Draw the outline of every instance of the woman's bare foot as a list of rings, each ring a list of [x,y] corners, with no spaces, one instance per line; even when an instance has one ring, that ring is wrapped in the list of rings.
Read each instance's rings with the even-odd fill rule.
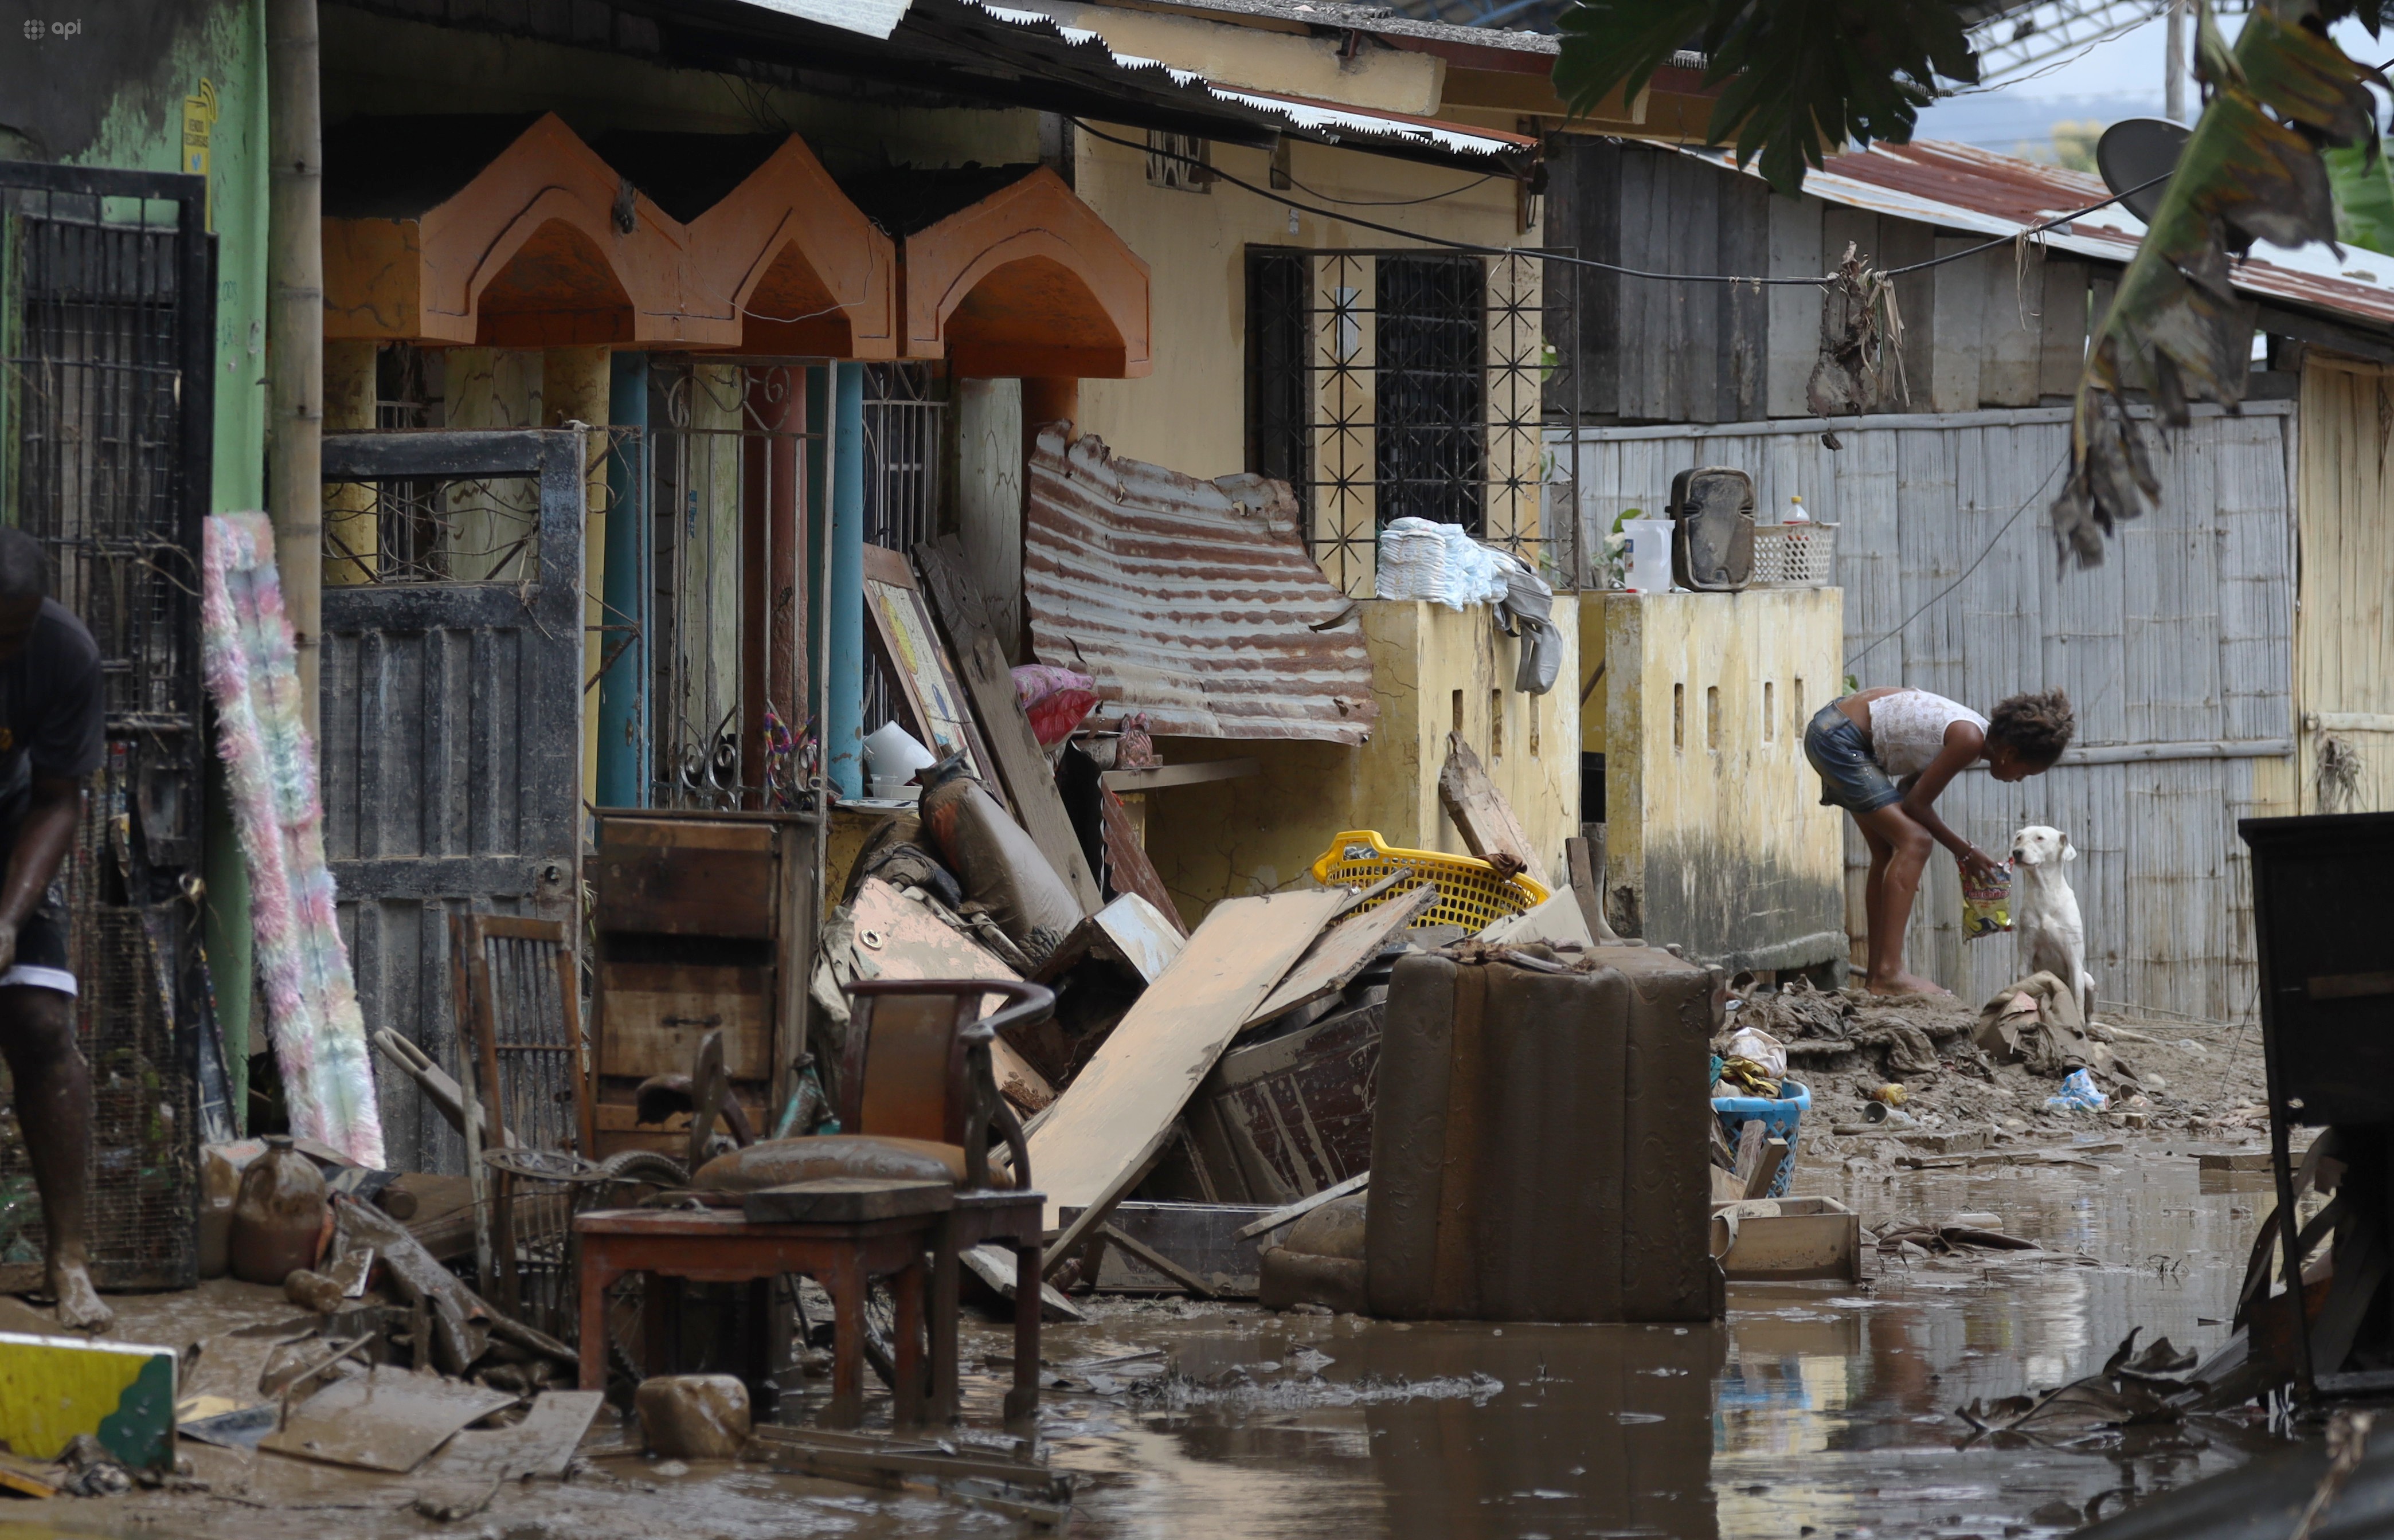
[[[48,1269],[50,1289],[56,1300],[56,1314],[60,1325],[69,1330],[104,1334],[113,1323],[113,1312],[100,1298],[85,1264],[80,1261],[53,1260]]]
[[[1890,979],[1869,981],[1866,987],[1870,994],[1890,996],[1915,995],[1950,995],[1951,992],[1932,981],[1908,972],[1899,972]]]

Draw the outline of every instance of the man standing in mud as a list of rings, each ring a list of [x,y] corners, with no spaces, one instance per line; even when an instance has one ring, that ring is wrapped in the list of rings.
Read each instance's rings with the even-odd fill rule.
[[[76,992],[58,879],[85,812],[85,783],[102,761],[104,714],[99,649],[80,619],[47,597],[47,563],[40,544],[19,529],[0,529],[0,1051],[9,1070],[16,1112],[41,1197],[47,1230],[46,1277],[61,1326],[96,1331],[110,1325],[113,1314],[99,1299],[87,1270],[86,1204],[93,1100],[89,1072],[76,1043]]]

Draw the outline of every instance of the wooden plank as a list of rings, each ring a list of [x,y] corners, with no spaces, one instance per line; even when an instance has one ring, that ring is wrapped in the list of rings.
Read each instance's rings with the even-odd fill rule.
[[[1117,792],[1148,791],[1251,776],[1260,772],[1260,761],[1252,756],[1161,766],[1147,769],[1101,771],[1101,784]]]
[[[1046,1223],[1053,1229],[1067,1204],[1085,1209],[1075,1229],[1100,1221],[1164,1143],[1190,1096],[1248,1017],[1328,922],[1344,894],[1333,889],[1229,899],[1216,905],[1161,978],[1145,992],[1029,1136],[1032,1180],[1046,1196]],[[1072,1236],[1057,1247],[1057,1255],[1070,1256]]]
[[[1717,385],[1719,422],[1747,422],[1765,415],[1769,374],[1770,292],[1751,284],[1715,284],[1719,318],[1719,361]],[[1771,265],[1772,204],[1778,202],[1765,183],[1744,176],[1715,177],[1720,191],[1717,273],[1765,274]]]
[[[2083,373],[2086,345],[2089,268],[2086,264],[2048,256],[2044,264],[2043,299],[2039,322],[2036,390],[2038,399],[2073,396]]]
[[[1194,1273],[1147,1244],[1127,1234],[1112,1224],[1103,1224],[1098,1229],[1106,1241],[1201,1299],[1217,1298],[1217,1291]]]
[[[1373,908],[1344,917],[1322,935],[1261,1005],[1251,1014],[1242,1028],[1256,1026],[1282,1013],[1341,990],[1420,914],[1438,902],[1437,885],[1424,881],[1405,892]]]
[[[1769,1139],[1763,1142],[1756,1165],[1746,1179],[1743,1198],[1756,1199],[1769,1196],[1772,1186],[1789,1156],[1787,1141],[1782,1139]],[[1757,1127],[1761,1125],[1749,1123],[1747,1128]]]
[[[1101,906],[1102,899],[1047,763],[1021,707],[1009,666],[995,639],[980,590],[962,560],[960,542],[953,535],[914,549],[940,622],[954,650],[997,772],[1019,822],[1064,880],[1086,915]]]
[[[1914,378],[1915,399],[1920,399],[1924,383],[1927,409],[1940,413],[1967,411],[1979,405],[1984,333],[1993,321],[1989,314],[1988,271],[1984,257],[1953,261],[1930,271],[1933,316],[1928,378]],[[1936,237],[1933,246],[1938,257],[1950,257],[1983,242],[1983,237]],[[1907,324],[1914,319],[1906,310]]]
[[[1153,912],[1158,921],[1168,927],[1176,938],[1185,938],[1187,930],[1168,890],[1149,856],[1123,802],[1112,788],[1101,785],[1098,792],[1102,842],[1107,862],[1110,882],[1118,896],[1137,896]]]
[[[743,1205],[743,1217],[753,1223],[852,1223],[942,1212],[954,1206],[954,1187],[950,1183],[860,1178],[831,1178],[783,1185],[746,1193]]]
[[[1449,732],[1450,752],[1439,776],[1439,791],[1441,803],[1457,826],[1472,854],[1485,860],[1494,851],[1504,851],[1519,858],[1530,879],[1551,890],[1554,886],[1539,854],[1513,809],[1491,780],[1482,762],[1459,733]]]
[[[1991,406],[2032,406],[2037,399],[2045,280],[2043,246],[2034,246],[2023,270],[2009,249],[1999,248],[1975,259],[1988,267],[1988,308],[1981,329],[1984,348],[1980,373],[1980,403]]]
[[[770,826],[611,818],[604,823],[595,886],[598,928],[604,930],[764,939],[773,935],[774,902],[773,832]]]
[[[1370,1173],[1365,1170],[1294,1204],[1264,1216],[1235,1232],[1235,1239],[1247,1240],[1282,1227],[1334,1200],[1362,1190],[1369,1185]]]
[[[1809,415],[1806,394],[1811,372],[1819,357],[1822,299],[1820,290],[1793,284],[1772,286],[1767,291],[1768,324],[1765,413],[1773,418]],[[1786,198],[1773,195],[1770,201],[1770,277],[1811,276],[1827,270],[1822,260],[1823,204],[1815,197]]]
[[[1572,836],[1565,841],[1565,858],[1572,894],[1594,938],[1604,944],[1617,944],[1620,940],[1604,918],[1602,896],[1603,872],[1601,837],[1595,841],[1582,836]]]
[[[598,1075],[641,1078],[656,1074],[688,1073],[700,1040],[708,1031],[724,1031],[726,1064],[734,1079],[761,1080],[770,1074],[771,1003],[765,968],[610,961],[599,964],[599,984],[605,997],[597,1059]]]

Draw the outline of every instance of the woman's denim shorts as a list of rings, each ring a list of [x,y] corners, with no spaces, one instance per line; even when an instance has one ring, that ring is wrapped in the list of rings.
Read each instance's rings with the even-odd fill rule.
[[[1903,795],[1874,757],[1865,735],[1834,702],[1819,710],[1807,728],[1804,744],[1806,757],[1822,781],[1822,805],[1842,808],[1860,815],[1901,801]]]

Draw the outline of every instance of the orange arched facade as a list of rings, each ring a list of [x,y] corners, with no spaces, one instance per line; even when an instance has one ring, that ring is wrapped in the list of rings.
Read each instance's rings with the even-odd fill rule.
[[[737,188],[691,223],[689,301],[696,309],[720,307],[739,325],[739,349],[751,354],[883,360],[898,357],[898,258],[896,245],[842,191],[802,139],[794,134]]]
[[[685,225],[664,213],[553,113],[541,116],[452,195],[413,216],[324,219],[326,337],[512,348],[603,345],[865,360],[946,358],[959,375],[1122,378],[1149,374],[1149,269],[1105,222],[1045,166],[897,244],[854,205],[801,139],[792,135],[724,197]]]
[[[907,357],[947,358],[957,374],[974,376],[1143,377],[1150,373],[1150,268],[1052,169],[1042,166],[989,196],[907,237],[902,250]]]

